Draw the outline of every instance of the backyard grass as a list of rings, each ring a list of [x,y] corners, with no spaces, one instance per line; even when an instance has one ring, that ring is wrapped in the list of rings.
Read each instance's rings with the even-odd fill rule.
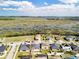
[[[46,54],[50,51],[48,50],[42,50],[41,52],[42,54]]]
[[[4,57],[0,57],[0,59],[5,59],[5,55]]]
[[[23,36],[11,37],[6,37],[4,41],[4,43],[8,43],[19,42],[32,41],[34,39],[34,35],[29,35],[31,36]]]
[[[8,43],[19,42],[31,41],[34,40],[34,36],[36,35],[28,35],[26,36],[22,36],[10,37],[3,37],[6,38],[2,41],[5,43]],[[52,35],[47,35],[52,37],[52,41],[54,42],[55,41],[54,36],[55,35],[50,34]],[[41,40],[42,39],[45,38],[46,35],[45,34],[41,34],[42,36]],[[62,37],[63,37],[63,36],[62,35]]]
[[[64,59],[64,58],[72,56],[71,54],[63,54],[62,57]]]

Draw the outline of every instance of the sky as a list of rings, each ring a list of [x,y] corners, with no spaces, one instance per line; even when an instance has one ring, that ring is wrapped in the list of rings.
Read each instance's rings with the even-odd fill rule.
[[[79,0],[0,0],[0,16],[79,16]]]

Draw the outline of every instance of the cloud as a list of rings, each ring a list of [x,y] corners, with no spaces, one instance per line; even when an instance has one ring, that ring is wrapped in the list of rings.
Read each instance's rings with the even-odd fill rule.
[[[17,8],[1,8],[1,10],[12,10],[10,11],[14,10],[17,10]]]
[[[35,6],[31,3],[33,2],[23,1],[2,1],[4,2],[0,3],[0,6],[15,6],[26,7],[24,6],[29,7],[33,8]]]
[[[58,0],[60,1],[67,4],[74,4],[79,2],[79,0]]]
[[[49,6],[38,7],[30,8],[26,9],[28,8],[20,8],[16,10],[23,12],[28,13],[33,16],[53,16],[51,15],[58,16],[64,16],[75,15],[79,15],[78,10],[79,12],[79,8],[74,6],[75,5],[71,5],[57,4],[53,4]]]
[[[48,3],[46,2],[44,2],[44,5],[48,5]]]
[[[46,6],[43,6],[39,7],[35,5],[31,2],[27,1],[18,1],[20,2],[16,1],[6,1],[2,3],[0,3],[0,6],[18,6],[18,8],[11,8],[13,7],[8,8],[4,8],[0,9],[1,10],[10,10],[11,11],[12,10],[17,11],[22,13],[23,11],[24,14],[28,14],[30,16],[75,16],[79,15],[79,11],[78,13],[79,9],[79,7],[74,5],[74,3],[78,3],[78,1],[72,0],[61,0],[59,1],[63,2],[67,4],[55,4],[47,5],[49,4],[45,2],[44,5]]]

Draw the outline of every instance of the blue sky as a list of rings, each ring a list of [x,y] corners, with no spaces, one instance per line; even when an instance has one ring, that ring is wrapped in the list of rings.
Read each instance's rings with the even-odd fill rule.
[[[79,9],[79,0],[8,0],[4,1],[6,0],[1,0],[0,3],[0,16],[79,16],[79,11],[78,13]]]
[[[58,3],[61,1],[55,0],[15,0],[18,1],[27,1],[31,2],[36,5],[39,6],[44,4],[44,2],[48,2],[46,3],[51,4],[55,3],[53,4]]]

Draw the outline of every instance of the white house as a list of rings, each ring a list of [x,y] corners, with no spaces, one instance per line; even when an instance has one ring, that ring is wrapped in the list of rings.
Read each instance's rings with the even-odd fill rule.
[[[76,39],[76,37],[72,36],[65,36],[64,39],[68,41],[72,41]]]
[[[39,34],[35,35],[34,40],[34,42],[39,43],[41,43],[41,36],[42,35]]]
[[[70,46],[66,45],[68,46],[64,45],[66,46],[62,45],[62,49],[65,51],[72,51],[71,46]]]

